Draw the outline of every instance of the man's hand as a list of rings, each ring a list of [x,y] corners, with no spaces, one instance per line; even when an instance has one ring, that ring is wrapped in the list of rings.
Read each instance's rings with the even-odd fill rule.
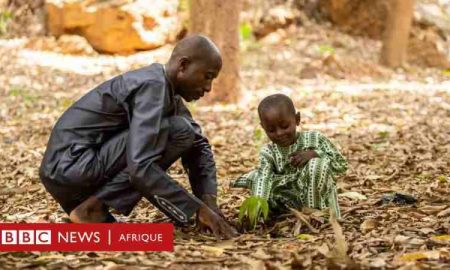
[[[221,217],[224,218],[226,218],[225,217],[222,212],[219,208],[217,204],[217,198],[215,195],[211,194],[204,194],[201,196],[201,200],[212,210]]]
[[[305,151],[297,151],[293,153],[289,156],[291,165],[295,167],[303,167],[310,159],[315,158],[320,156],[313,150],[307,150]]]
[[[238,234],[236,230],[225,221],[225,219],[220,216],[214,211],[204,204],[200,207],[198,211],[198,218],[199,226],[209,228],[213,233],[217,239],[229,239],[237,236]]]

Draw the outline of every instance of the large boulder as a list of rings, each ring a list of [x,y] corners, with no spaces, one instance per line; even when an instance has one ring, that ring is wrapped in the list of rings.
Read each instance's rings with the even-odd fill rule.
[[[442,5],[435,1],[424,1],[422,0],[415,3],[414,21],[409,41],[408,50],[408,61],[416,65],[448,69],[450,66],[450,61],[448,60],[449,50],[446,46],[446,42],[445,38],[450,35],[450,21],[447,16],[450,16],[450,7]],[[374,39],[382,39],[389,10],[388,7],[388,0],[319,0],[321,10],[325,13],[334,24],[344,31],[356,35],[367,36]]]
[[[358,35],[368,36],[375,39],[379,39],[383,34],[389,9],[388,4],[389,0],[319,0],[321,11],[325,13],[334,24],[340,27],[347,32]],[[420,0],[415,2],[414,20],[415,24],[426,25],[432,25],[444,32],[450,33],[450,3],[446,0],[441,3],[436,0]]]
[[[377,1],[369,0],[320,0],[320,7],[324,13],[328,15],[329,19],[333,22],[333,24],[339,27],[346,32],[356,35],[364,35],[376,39],[381,37],[384,30],[388,9],[387,0],[375,0]]]
[[[47,21],[48,31],[57,37],[64,34],[77,34],[85,37],[92,46],[99,52],[125,54],[141,50],[154,49],[174,40],[181,27],[181,23],[177,16],[178,0],[172,0],[159,1],[147,0],[46,0]]]

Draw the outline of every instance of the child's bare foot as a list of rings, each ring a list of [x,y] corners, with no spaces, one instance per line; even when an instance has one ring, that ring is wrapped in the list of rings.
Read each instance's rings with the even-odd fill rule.
[[[76,223],[98,223],[107,222],[112,217],[103,203],[95,197],[91,196],[73,210],[71,212],[69,216],[71,222]]]

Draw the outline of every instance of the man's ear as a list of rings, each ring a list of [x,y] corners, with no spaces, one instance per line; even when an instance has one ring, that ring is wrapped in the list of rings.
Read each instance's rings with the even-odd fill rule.
[[[188,67],[190,63],[191,62],[189,58],[185,56],[181,57],[178,61],[178,71],[183,72],[185,72]]]
[[[296,125],[298,126],[300,123],[301,117],[300,112],[297,112],[295,116],[296,120]]]

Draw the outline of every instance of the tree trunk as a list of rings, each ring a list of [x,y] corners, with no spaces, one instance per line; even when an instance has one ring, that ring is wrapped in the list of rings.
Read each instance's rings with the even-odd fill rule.
[[[380,61],[383,64],[390,67],[400,67],[406,60],[407,54],[408,42],[413,16],[414,0],[389,0],[389,9],[387,23],[386,25]]]
[[[205,98],[207,102],[224,102],[229,103],[238,101],[240,90],[239,65],[239,17],[241,6],[241,0],[230,0],[226,1],[220,0],[190,0],[190,33],[199,33],[204,34],[211,38],[221,51],[222,55],[223,63],[222,69],[218,77],[214,82],[212,91]]]

